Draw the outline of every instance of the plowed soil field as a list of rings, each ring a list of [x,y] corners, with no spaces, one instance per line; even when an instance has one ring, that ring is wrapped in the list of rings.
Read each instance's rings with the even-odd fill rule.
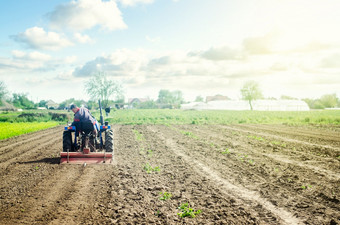
[[[115,140],[114,163],[107,165],[59,165],[59,154],[62,148],[62,127],[53,128],[5,140],[0,142],[0,224],[340,224],[340,130],[336,127],[304,127],[277,125],[178,125],[174,126],[154,125],[114,125]],[[181,212],[178,208],[182,203],[188,203],[193,210],[202,210],[195,218],[188,217],[182,218],[177,214]],[[167,200],[160,200],[161,192],[171,193],[171,198]]]

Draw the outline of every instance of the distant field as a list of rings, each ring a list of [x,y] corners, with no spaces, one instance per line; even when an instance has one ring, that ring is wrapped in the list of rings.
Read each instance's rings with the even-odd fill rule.
[[[113,124],[190,124],[278,124],[301,125],[308,125],[310,124],[315,125],[319,124],[330,125],[340,125],[340,111],[325,110],[321,111],[293,112],[279,112],[257,111],[188,111],[164,109],[151,109],[149,110],[119,110],[110,113],[106,120]],[[99,120],[99,112],[94,112],[93,115]]]
[[[65,122],[72,119],[73,117],[73,113],[62,110],[24,110],[26,111],[18,112],[0,112],[0,122],[8,122],[12,123],[23,122],[43,122],[54,121]]]
[[[0,123],[0,140],[23,134],[24,134],[40,130],[45,129],[52,127],[57,126],[59,123],[55,121],[51,121],[49,122],[41,122],[21,123],[10,123],[6,122]]]
[[[275,124],[298,125],[340,125],[340,111],[326,110],[302,112],[284,112],[250,111],[186,111],[175,109],[136,109],[132,110],[118,110],[111,112],[107,118],[103,111],[104,120],[109,121],[110,124],[140,125],[165,124],[163,125],[190,124],[195,124],[199,125],[210,124]],[[21,112],[0,113],[0,139],[5,139],[10,137],[43,129],[61,124],[65,124],[69,121],[73,121],[73,113],[65,111],[44,111],[33,110]],[[98,110],[91,111],[99,122],[100,115]]]

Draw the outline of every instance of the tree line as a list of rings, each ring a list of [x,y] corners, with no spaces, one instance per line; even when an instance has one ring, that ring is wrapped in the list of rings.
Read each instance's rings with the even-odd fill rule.
[[[108,79],[105,74],[98,73],[100,74],[95,75],[85,82],[85,91],[91,98],[89,101],[79,100],[72,98],[65,100],[60,103],[56,109],[65,109],[72,103],[80,106],[83,105],[90,109],[96,108],[98,100],[99,98],[102,102],[103,109],[110,106],[120,105],[124,105],[124,89],[119,82]],[[179,90],[172,91],[165,89],[160,89],[157,100],[148,99],[147,101],[133,103],[133,107],[142,109],[163,108],[180,108],[180,105],[185,102],[183,97],[183,93]],[[14,93],[10,96],[4,81],[0,81],[0,107],[8,103],[17,108],[28,109],[35,109],[38,107],[46,107],[48,102],[46,99],[35,103],[29,99],[27,93]],[[334,94],[326,94],[317,99],[312,99],[306,98],[301,100],[306,102],[311,109],[320,109],[340,107],[340,99]],[[240,90],[242,99],[248,101],[251,110],[253,101],[260,99],[264,99],[263,95],[258,83],[253,81],[247,81]],[[284,99],[297,100],[297,98],[282,95],[280,99]],[[199,102],[203,102],[204,100],[202,96],[197,96],[195,101]]]

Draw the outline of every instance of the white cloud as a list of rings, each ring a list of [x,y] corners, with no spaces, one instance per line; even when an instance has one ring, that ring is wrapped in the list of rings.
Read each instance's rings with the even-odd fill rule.
[[[24,72],[36,70],[44,68],[46,62],[34,60],[30,60],[27,58],[23,58],[25,57],[21,58],[16,58],[12,59],[6,58],[0,58],[0,74],[3,75],[8,75],[9,73],[16,72]]]
[[[340,53],[337,53],[333,54],[324,58],[321,62],[321,67],[326,68],[340,68]]]
[[[80,33],[75,33],[73,36],[76,41],[83,44],[88,43],[94,43],[94,39],[93,41],[88,35],[83,35]]]
[[[152,43],[156,43],[160,42],[160,37],[156,37],[152,38],[147,35],[145,38],[146,38],[146,40]]]
[[[225,47],[215,47],[199,52],[188,52],[182,51],[163,53],[162,55],[141,50],[136,51],[132,50],[122,49],[107,55],[100,56],[86,63],[82,66],[73,71],[73,76],[80,77],[90,76],[99,72],[103,72],[110,76],[114,76],[119,79],[132,89],[146,89],[155,88],[158,90],[163,88],[170,89],[179,89],[185,92],[195,90],[203,95],[206,93],[225,93],[231,97],[235,98],[239,98],[239,91],[244,82],[248,80],[254,80],[260,83],[265,91],[265,96],[269,96],[278,97],[283,94],[290,94],[293,89],[303,90],[307,86],[323,86],[332,85],[333,81],[338,82],[334,80],[340,70],[336,68],[332,70],[322,70],[319,67],[321,61],[329,54],[321,55],[317,51],[315,55],[308,52],[288,52],[261,54],[250,54],[240,60],[236,60],[241,55],[245,54],[245,51],[238,51]],[[296,97],[304,96],[304,92],[296,92]],[[322,79],[319,74],[323,74]],[[321,95],[320,92],[315,95]]]
[[[74,44],[61,35],[57,33],[53,32],[46,32],[43,28],[39,27],[31,27],[33,28],[29,28],[24,32],[19,34],[11,37],[15,40],[15,41],[23,43],[28,46],[28,47],[33,49],[48,50],[56,50],[73,45]]]
[[[247,55],[243,52],[239,50],[230,48],[231,47],[225,46],[221,46],[223,47],[213,47],[208,50],[199,52],[191,52],[187,55],[192,56],[201,56],[201,57],[206,59],[215,61],[222,60],[241,60],[245,58],[246,56]]]
[[[275,39],[276,34],[268,34],[262,37],[252,37],[244,39],[243,43],[244,51],[250,54],[268,54],[273,52],[273,47]]]
[[[70,71],[65,71],[60,73],[54,78],[57,80],[68,81],[72,80],[73,76],[72,78],[72,72]]]
[[[119,2],[124,6],[134,6],[138,4],[149,4],[154,2],[154,0],[117,0],[117,2]]]
[[[31,60],[38,61],[47,61],[51,59],[51,56],[47,54],[41,53],[36,51],[28,53],[23,52],[18,50],[13,50],[12,53],[13,57],[19,59]]]
[[[61,58],[55,58],[50,55],[36,51],[28,52],[18,50],[14,50],[10,53],[12,53],[12,57],[4,58],[0,58],[0,75],[3,75],[11,73],[17,73],[17,75],[26,73],[33,74],[41,72],[42,70],[45,75],[48,72],[53,72],[54,75],[57,68],[61,68],[65,69],[67,67],[73,67],[72,63],[76,62],[77,58],[76,56],[69,56]]]
[[[52,28],[59,29],[67,28],[71,30],[80,31],[92,28],[96,26],[99,26],[105,29],[110,30],[123,29],[128,27],[124,22],[120,12],[115,1],[87,0],[75,0],[68,3],[62,4],[57,6],[54,11],[47,15],[50,21],[50,25]]]
[[[70,64],[75,62],[77,60],[77,56],[67,56],[64,61],[66,64]]]
[[[134,51],[125,49],[120,49],[111,54],[107,55],[100,56],[86,63],[82,66],[75,69],[72,75],[79,77],[84,77],[93,75],[99,72],[103,72],[109,75],[115,76],[119,76],[124,77],[142,71],[144,66],[148,63],[146,52],[142,50],[138,50]]]

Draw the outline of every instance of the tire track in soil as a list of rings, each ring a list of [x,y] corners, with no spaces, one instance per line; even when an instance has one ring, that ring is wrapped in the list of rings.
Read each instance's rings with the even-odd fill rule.
[[[266,183],[262,184],[257,188],[264,191],[264,197],[268,198],[276,204],[280,204],[284,203],[285,207],[289,206],[289,208],[295,207],[295,212],[300,212],[299,216],[303,215],[308,218],[306,221],[315,221],[315,223],[326,223],[325,218],[336,218],[338,214],[337,198],[332,197],[337,191],[339,187],[339,179],[332,179],[331,175],[316,176],[315,171],[309,171],[304,167],[285,165],[280,165],[281,169],[283,167],[282,174],[277,173],[266,173],[269,171],[263,170],[263,166],[267,166],[268,163],[273,164],[272,168],[276,167],[279,161],[263,158],[263,146],[259,145],[255,145],[247,140],[235,140],[235,135],[232,135],[232,132],[222,132],[211,127],[200,126],[200,130],[197,126],[178,126],[182,128],[184,127],[188,132],[193,130],[194,134],[204,138],[211,137],[214,138],[209,140],[222,146],[235,147],[236,152],[243,152],[250,155],[261,155],[261,157],[253,158],[256,163],[255,167],[244,163],[245,168],[238,167],[238,170],[246,172],[241,175],[247,174],[247,170],[255,172],[251,176],[247,176],[249,181],[253,180],[253,184],[259,183],[252,177],[257,171],[265,177],[269,176]],[[225,157],[221,157],[221,150],[210,148],[214,154],[208,154],[215,159],[215,162],[221,166],[234,165],[232,159],[237,161],[234,155],[238,153],[233,153]],[[306,185],[306,182],[313,185],[313,191],[302,191],[301,185]],[[280,191],[280,195],[275,196],[275,189]],[[292,178],[293,182],[287,182],[287,178]],[[294,177],[295,175],[300,185],[295,184],[296,180]],[[227,140],[221,143],[223,137]],[[208,144],[204,143],[208,149],[210,141]],[[198,154],[201,150],[195,149]],[[291,199],[287,202],[287,196]],[[309,172],[305,175],[303,171]],[[270,194],[269,190],[272,190],[272,194]],[[201,156],[208,157],[205,154]],[[236,143],[244,143],[239,145]],[[262,166],[261,162],[265,162]],[[319,218],[318,221],[314,219]]]
[[[138,129],[150,144],[149,148],[153,150],[155,155],[151,161],[159,165],[163,174],[162,178],[164,190],[173,193],[172,200],[168,207],[163,206],[158,204],[158,207],[162,213],[166,212],[163,216],[167,216],[166,224],[261,224],[277,224],[277,219],[272,216],[268,211],[262,209],[261,206],[255,205],[250,209],[232,196],[226,195],[221,192],[221,188],[213,182],[205,177],[200,175],[197,171],[185,162],[181,157],[174,154],[166,143],[163,138],[160,139],[154,131],[153,126],[140,126]],[[189,202],[192,207],[197,206],[203,212],[194,219],[188,218],[179,218],[177,214],[179,211],[176,209],[184,202]],[[257,211],[253,209],[255,207]]]
[[[61,133],[57,126],[56,128],[51,128],[53,134],[53,138],[45,137],[42,141],[44,142],[43,146],[39,146],[40,142],[34,142],[26,143],[27,146],[19,146],[18,149],[13,149],[14,155],[11,156],[14,158],[7,158],[7,160],[0,164],[0,177],[2,181],[0,184],[0,200],[1,210],[13,205],[13,201],[21,201],[20,198],[28,193],[33,188],[39,185],[44,179],[48,179],[51,174],[55,172],[56,164],[59,163],[59,159],[55,156],[60,153],[61,145]],[[32,133],[27,135],[30,140],[42,132],[38,132],[36,133]],[[25,153],[17,155],[17,153],[22,151]],[[29,149],[29,151],[25,151],[22,149]]]
[[[241,186],[232,184],[231,182],[223,178],[215,171],[208,166],[200,162],[198,159],[186,154],[184,148],[171,138],[165,138],[161,135],[158,135],[159,131],[149,126],[148,128],[160,139],[164,141],[171,151],[175,154],[181,157],[195,172],[201,176],[205,177],[221,187],[221,191],[226,195],[231,196],[243,202],[245,206],[249,205],[249,209],[250,208],[255,205],[260,205],[262,209],[269,211],[272,215],[278,219],[276,222],[280,221],[281,224],[302,224],[302,222],[291,213],[281,208],[275,206],[271,203],[259,196],[261,195],[255,191],[251,191]]]
[[[107,218],[105,223],[110,224],[259,224],[258,220],[253,216],[257,213],[252,209],[245,210],[241,203],[237,203],[235,199],[224,196],[215,185],[206,179],[201,177],[181,159],[170,151],[162,140],[144,126],[122,126],[119,131],[120,137],[118,140],[116,148],[117,170],[110,184],[112,186],[111,193],[111,197],[107,205],[106,212],[102,215]],[[181,218],[176,214],[179,212],[178,207],[182,202],[189,202],[192,207],[202,209],[202,213],[195,218]],[[160,166],[161,172],[148,174],[142,167],[148,162],[153,166]],[[159,193],[163,191],[171,192],[174,196],[168,201],[163,201],[159,200]],[[266,218],[267,212],[260,212],[264,214],[262,224],[275,224],[270,215]],[[145,142],[136,140],[133,130],[137,130],[145,137]],[[141,149],[152,149],[152,157],[141,153]]]
[[[340,181],[340,166],[339,161],[333,158],[325,157],[318,156],[309,154],[301,151],[297,151],[294,155],[298,154],[301,156],[297,159],[291,159],[290,160],[291,156],[283,155],[276,153],[262,153],[262,155],[270,158],[275,161],[278,161],[283,163],[296,165],[302,169],[308,168],[315,173],[319,174],[330,179],[334,181]],[[340,149],[333,146],[325,145],[319,145],[316,143],[311,143],[303,141],[297,140],[270,134],[264,133],[259,133],[253,130],[249,130],[253,126],[246,126],[242,125],[242,127],[249,128],[240,132],[250,134],[255,134],[262,137],[271,138],[275,140],[281,140],[285,142],[288,142],[293,145],[293,146],[297,144],[303,146],[303,150],[316,147],[320,149],[328,150],[327,152],[334,156],[340,155]],[[235,130],[235,128],[230,127],[222,126],[223,129],[230,130]],[[317,158],[313,163],[317,165],[310,165],[313,161],[310,159]],[[237,131],[241,131],[240,130],[236,128]],[[293,134],[296,131],[292,131]],[[315,135],[315,132],[312,133]]]
[[[334,172],[331,170],[320,167],[321,166],[325,166],[325,159],[321,157],[316,157],[320,160],[315,161],[315,163],[322,164],[318,166],[310,165],[312,161],[308,160],[307,162],[300,161],[302,160],[291,159],[291,156],[284,155],[277,153],[267,153],[263,151],[251,151],[250,155],[251,154],[255,154],[260,155],[257,157],[262,157],[264,156],[271,160],[273,161],[271,162],[278,162],[298,167],[297,169],[303,170],[307,168],[313,172],[334,181],[339,181],[340,179],[340,175],[338,172]],[[195,129],[195,133],[199,132],[201,133],[200,137],[211,137],[219,139],[219,138],[221,134],[214,130],[210,129],[209,133],[201,131]],[[338,164],[338,161],[334,160],[335,164],[334,168],[340,168]],[[276,140],[282,138],[278,136],[276,136],[275,135],[271,137],[275,139]],[[306,154],[302,152],[296,152],[299,154],[304,157],[305,157]],[[247,130],[248,134],[254,132],[252,131]],[[250,140],[244,140],[244,143],[246,143]],[[250,147],[249,148],[249,149],[254,148],[254,146]],[[228,128],[224,127],[223,128],[228,130]],[[230,145],[234,144],[236,143],[230,143],[232,144]]]
[[[294,139],[301,139],[306,140],[310,142],[316,141],[319,142],[332,143],[336,146],[340,146],[340,133],[338,132],[328,130],[316,129],[316,130],[312,127],[308,127],[304,129],[302,129],[298,127],[287,127],[283,125],[277,125],[275,126],[271,125],[259,124],[255,125],[247,124],[238,124],[237,127],[246,128],[246,129],[255,130],[259,130],[263,131],[267,133],[273,133],[277,135],[285,136],[290,137]]]
[[[239,183],[252,190],[261,190],[262,197],[266,198],[275,205],[282,208],[286,208],[293,212],[298,213],[300,218],[306,221],[315,221],[315,223],[325,223],[325,218],[333,218],[332,214],[336,217],[338,208],[340,207],[336,206],[337,199],[332,200],[332,190],[336,192],[339,181],[337,180],[329,184],[326,178],[325,182],[319,183],[319,180],[311,180],[316,182],[311,184],[316,186],[316,191],[301,191],[301,185],[306,183],[294,187],[292,185],[282,181],[287,179],[286,173],[293,169],[290,173],[292,177],[296,172],[301,175],[302,181],[305,180],[304,174],[297,168],[286,167],[284,174],[280,175],[275,173],[268,173],[267,169],[264,170],[263,166],[268,166],[265,164],[272,163],[271,160],[261,158],[255,159],[256,165],[249,165],[245,162],[241,162],[234,157],[226,157],[221,154],[221,150],[217,150],[208,145],[210,143],[203,143],[193,138],[186,137],[178,131],[174,130],[166,135],[170,137],[179,138],[177,143],[188,147],[192,146],[190,151],[186,154],[195,155],[201,162],[206,161],[206,164],[220,172],[223,167],[223,177],[229,180],[232,178],[234,182]],[[210,132],[218,132],[211,127],[202,136],[209,137]],[[250,154],[261,152],[257,146]],[[192,131],[187,127],[195,127],[197,126],[177,126],[180,127],[185,127],[186,131]],[[326,185],[328,187],[326,196],[322,190]],[[228,170],[228,168],[232,168],[234,172]],[[259,175],[263,179],[257,179]],[[248,149],[253,149],[253,145]],[[193,131],[196,134],[197,129]],[[242,149],[248,148],[243,146]],[[320,189],[317,187],[321,184]],[[311,199],[315,202],[314,205]],[[322,214],[320,216],[315,214]],[[182,136],[181,138],[178,134]],[[330,192],[330,197],[328,196]]]
[[[9,181],[7,185],[1,185],[0,194],[0,198],[11,202],[5,207],[1,207],[0,220],[0,224],[63,224],[94,224],[87,222],[87,218],[91,218],[97,210],[93,208],[98,207],[98,203],[107,197],[108,183],[113,169],[113,165],[91,165],[84,168],[82,165],[63,165],[49,164],[45,165],[40,163],[41,169],[35,171],[38,180],[31,176],[22,176],[22,171],[27,172],[27,167],[33,167],[29,164],[19,164],[21,167],[17,174],[18,178],[13,181],[10,176],[14,174],[9,175]],[[61,147],[61,133],[59,130],[57,140],[58,144],[54,143],[47,145],[48,152],[57,150],[59,154]],[[11,187],[20,186],[19,191],[10,193]],[[43,157],[40,148],[40,158]],[[9,196],[4,196],[9,192]],[[35,156],[31,154],[30,158]]]
[[[66,168],[60,168],[54,173],[49,175],[49,179],[44,180],[37,186],[28,191],[28,197],[22,197],[19,204],[16,204],[6,210],[1,212],[0,218],[4,219],[1,223],[25,224],[29,224],[40,223],[49,218],[41,218],[41,214],[50,209],[56,207],[55,202],[62,201],[62,197],[67,198],[77,180],[81,177],[81,172],[74,169]]]
[[[38,151],[47,146],[58,141],[62,140],[60,136],[58,135],[56,139],[56,134],[60,134],[60,127],[53,127],[55,128],[49,130],[47,134],[43,131],[35,133],[30,134],[31,137],[27,140],[20,143],[20,145],[14,145],[18,147],[11,147],[7,149],[9,150],[3,153],[5,154],[0,154],[0,164],[4,165],[9,164],[9,161],[13,161],[18,156],[19,159],[24,157],[27,153],[28,154],[33,151]],[[37,137],[34,136],[39,136]]]
[[[219,125],[217,126],[222,127],[229,130],[232,130],[245,133],[249,133],[254,134],[257,136],[273,138],[275,139],[284,141],[288,143],[296,143],[307,146],[313,148],[317,148],[327,152],[329,154],[334,157],[336,157],[340,155],[340,148],[328,145],[324,145],[313,143],[308,142],[289,138],[275,135],[261,132],[256,131],[252,130],[245,130],[241,128],[237,128],[223,125]]]
[[[2,141],[0,148],[0,157],[1,157],[6,153],[12,149],[18,146],[22,146],[28,143],[39,140],[42,138],[55,134],[56,128],[60,129],[61,126],[56,126],[58,127],[54,127],[43,130],[38,131],[22,135],[3,140]]]
[[[15,157],[7,168],[6,176],[0,175],[1,180],[6,179],[6,183],[2,182],[0,186],[0,224],[125,224],[129,223],[148,224],[271,224],[285,223],[266,209],[264,205],[257,204],[248,198],[244,199],[229,192],[230,188],[223,188],[223,180],[231,182],[205,163],[199,157],[195,157],[193,163],[187,153],[188,149],[175,141],[176,135],[170,139],[165,129],[157,126],[114,126],[115,132],[115,161],[113,165],[96,165],[84,167],[80,165],[59,165],[47,158],[60,152],[62,144],[61,140],[62,132],[57,130],[53,131],[56,142],[52,142],[42,148],[38,148],[40,142],[32,141],[26,144],[39,150],[29,152],[23,157]],[[177,215],[177,207],[184,201],[190,201],[205,210],[193,220],[189,218],[180,219]],[[140,154],[140,144],[135,140],[132,129],[138,129],[143,133],[154,154],[151,158]],[[160,173],[149,175],[141,168],[147,161],[162,168]],[[165,203],[158,200],[160,191],[176,190],[173,194],[173,200]],[[163,214],[155,215],[156,209],[160,210]],[[25,147],[17,146],[20,151],[24,151]],[[185,156],[176,155],[174,150]],[[33,169],[37,165],[41,167],[37,170]],[[208,174],[213,172],[217,177]],[[166,144],[169,138],[171,143]],[[196,171],[202,168],[202,172]]]
[[[328,176],[338,179],[339,173],[337,172],[334,173],[333,170],[339,170],[340,166],[339,161],[335,157],[339,154],[336,147],[314,144],[307,142],[291,139],[287,139],[284,137],[264,133],[260,133],[261,137],[266,137],[269,141],[272,137],[275,141],[280,140],[289,143],[290,147],[282,148],[276,147],[269,144],[269,147],[273,147],[275,150],[270,153],[269,156],[278,157],[278,160],[283,157],[287,157],[287,155],[291,158],[292,163],[296,162],[298,165],[309,167],[314,170],[324,175],[331,174]],[[247,134],[260,134],[253,130],[241,130],[236,129],[236,131]],[[223,126],[219,125],[223,133],[226,131],[235,131],[235,129],[231,127]],[[278,149],[287,154],[283,156],[277,153],[272,152],[278,152]],[[250,141],[253,142],[252,140],[246,139],[243,141],[246,143]],[[321,155],[320,151],[321,152],[330,154],[328,155]],[[268,149],[268,146],[262,146],[263,149]],[[298,151],[293,150],[296,146]],[[283,162],[290,159],[285,159],[281,162]],[[308,165],[312,163],[316,165]],[[315,154],[316,151],[319,154]]]
[[[1,173],[0,171],[0,176],[3,176],[5,180],[6,176],[7,175],[11,177],[12,177],[12,173],[19,169],[17,164],[25,164],[25,163],[29,164],[30,159],[32,163],[36,162],[38,165],[38,162],[44,163],[44,159],[46,159],[46,156],[51,155],[51,153],[47,153],[50,147],[54,145],[60,144],[61,138],[60,140],[56,139],[53,139],[46,142],[38,147],[33,147],[32,149],[25,152],[21,154],[20,153],[13,155],[13,158],[6,158],[7,161],[1,162],[0,165]],[[56,161],[54,158],[51,158],[46,160],[47,163],[52,163]],[[27,175],[28,171],[26,170],[21,170],[18,175],[22,175],[26,173]],[[52,155],[58,155],[56,154],[58,153],[54,154]]]
[[[58,127],[50,128],[50,133],[54,134],[50,137],[46,136],[41,140],[45,143],[41,146],[39,141],[26,143],[27,147],[19,146],[18,149],[13,149],[13,152],[23,151],[23,149],[31,149],[25,152],[18,157],[14,153],[13,157],[2,163],[0,167],[6,168],[2,170],[0,175],[2,181],[0,185],[0,199],[1,211],[16,210],[18,214],[23,213],[24,209],[19,207],[26,202],[22,199],[27,199],[34,191],[47,181],[58,171],[57,169],[59,161],[57,158],[46,158],[52,155],[59,154],[61,147],[61,133]],[[28,140],[37,139],[35,136],[39,136],[43,131],[39,132],[28,134]]]

